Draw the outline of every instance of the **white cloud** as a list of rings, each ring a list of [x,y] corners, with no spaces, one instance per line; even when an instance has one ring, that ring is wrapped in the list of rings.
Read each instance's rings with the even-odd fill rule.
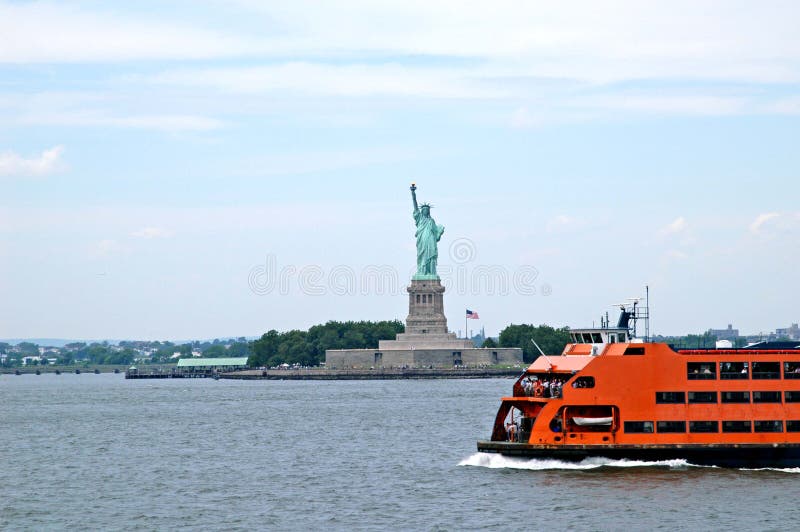
[[[800,97],[792,97],[788,98],[783,98],[770,103],[764,106],[764,111],[771,113],[789,115],[796,115],[800,114]]]
[[[575,102],[580,105],[615,110],[619,110],[653,114],[713,115],[729,115],[741,113],[748,109],[747,99],[735,97],[724,97],[698,94],[694,95],[635,95],[621,94],[609,97],[593,98],[591,97]]]
[[[296,93],[367,97],[391,95],[398,96],[421,96],[435,98],[496,98],[506,95],[507,91],[497,86],[482,86],[471,79],[467,70],[450,68],[410,67],[398,64],[349,64],[339,65],[304,62],[289,62],[281,64],[241,68],[185,69],[166,72],[146,79],[153,83],[186,86],[203,86],[236,93],[258,93],[268,91],[282,91]]]
[[[156,227],[145,227],[141,229],[133,232],[130,235],[136,238],[148,239],[161,238],[167,238],[172,236],[172,232],[162,228]]]
[[[91,12],[58,4],[41,2],[15,4],[0,3],[0,33],[3,37],[0,49],[0,63],[63,62],[87,62],[153,59],[192,59],[226,57],[233,55],[249,55],[254,48],[254,41],[210,31],[190,28],[180,21],[168,21],[140,18],[123,13],[113,14],[106,5],[105,11]]]
[[[797,80],[800,37],[795,29],[800,7],[793,3],[754,4],[733,9],[722,0],[677,0],[669,3],[639,0],[619,0],[611,4],[588,1],[544,2],[523,2],[504,0],[488,3],[445,0],[436,3],[419,0],[390,0],[382,2],[348,0],[332,3],[298,0],[277,10],[276,5],[253,0],[239,2],[287,31],[278,49],[293,49],[297,54],[320,55],[363,53],[420,56],[488,58],[498,70],[539,78],[574,79],[602,83],[622,80],[676,78],[741,80],[769,82]]]
[[[751,224],[750,223],[749,229],[750,233],[754,234],[758,234],[761,230],[765,223],[780,216],[779,213],[772,212],[770,213],[765,213],[759,214]]]
[[[239,11],[230,4],[193,9],[191,20],[203,22],[203,26],[191,27],[179,10],[158,18],[125,12],[124,4],[100,4],[103,9],[94,11],[53,3],[0,4],[0,62],[75,62],[156,59],[209,59],[231,57],[304,58],[448,57],[478,59],[480,65],[474,69],[483,78],[568,79],[596,83],[649,79],[697,79],[756,82],[791,82],[800,80],[800,32],[795,31],[800,8],[796,2],[738,4],[735,10],[724,0],[618,0],[610,4],[576,0],[561,2],[522,2],[511,0],[484,2],[401,0],[343,0],[336,2],[297,0],[290,3],[238,0]],[[225,23],[225,32],[212,29]],[[237,26],[236,19],[248,21]]]
[[[684,217],[680,216],[674,220],[669,224],[663,228],[662,227],[661,233],[664,235],[668,235],[677,234],[685,231],[688,227],[688,223]]]
[[[49,174],[62,168],[61,157],[64,151],[64,147],[59,145],[44,151],[37,157],[31,158],[25,158],[14,152],[10,151],[0,153],[0,176],[7,175],[39,176]]]
[[[156,130],[170,132],[193,131],[209,131],[217,129],[223,126],[222,122],[212,118],[196,115],[148,115],[114,116],[102,111],[87,109],[85,110],[74,110],[59,112],[39,113],[23,115],[17,118],[17,123],[29,125],[51,125],[97,127],[111,127]]]

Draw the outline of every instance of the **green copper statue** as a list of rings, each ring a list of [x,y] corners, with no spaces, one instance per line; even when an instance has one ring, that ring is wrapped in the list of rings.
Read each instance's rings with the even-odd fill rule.
[[[437,245],[444,231],[444,226],[437,225],[430,214],[431,205],[424,203],[418,207],[416,196],[416,186],[412,183],[410,188],[412,196],[414,210],[413,214],[416,226],[417,266],[417,272],[412,278],[418,280],[434,280],[439,279],[437,272],[437,266],[438,254]]]

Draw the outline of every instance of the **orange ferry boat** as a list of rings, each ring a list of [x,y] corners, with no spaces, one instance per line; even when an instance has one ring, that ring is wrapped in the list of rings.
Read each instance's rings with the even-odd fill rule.
[[[477,450],[515,456],[556,458],[573,461],[595,456],[617,459],[656,460],[684,459],[693,464],[738,467],[775,467],[800,466],[800,343],[762,344],[739,349],[674,349],[667,344],[649,342],[635,337],[636,305],[631,312],[624,308],[617,327],[609,327],[607,318],[600,328],[571,330],[571,340],[560,356],[539,356],[514,384],[512,396],[503,397],[489,441],[478,441]]]

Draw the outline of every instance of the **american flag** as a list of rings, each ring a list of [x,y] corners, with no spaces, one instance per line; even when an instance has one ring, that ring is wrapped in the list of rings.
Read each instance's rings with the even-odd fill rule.
[[[466,318],[469,319],[479,319],[479,316],[477,312],[467,309],[466,312]]]

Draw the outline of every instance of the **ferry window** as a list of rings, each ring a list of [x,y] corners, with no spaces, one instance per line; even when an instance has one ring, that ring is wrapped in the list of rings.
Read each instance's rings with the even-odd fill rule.
[[[716,364],[713,362],[689,362],[687,365],[687,376],[689,380],[701,380],[716,379]]]
[[[786,423],[786,431],[789,432],[800,432],[800,420],[787,420]]]
[[[722,432],[747,433],[751,432],[751,421],[723,421],[722,428]]]
[[[721,403],[750,403],[750,393],[747,391],[742,391],[740,392],[721,392]]]
[[[575,343],[581,343],[581,338],[579,334],[571,334],[571,336],[574,344]]]
[[[753,362],[752,367],[752,379],[780,379],[780,364],[777,362]]]
[[[753,391],[753,403],[781,403],[781,395],[779,391]]]
[[[800,362],[784,362],[784,379],[800,379]]]
[[[683,404],[686,402],[685,397],[685,392],[656,392],[656,404]]]
[[[720,362],[720,379],[732,380],[735,379],[748,379],[749,375],[748,370],[749,370],[747,362]]]
[[[652,421],[624,421],[624,431],[627,433],[653,433],[654,429]]]
[[[660,433],[686,433],[686,421],[657,421],[657,431]]]
[[[800,391],[786,391],[785,393],[784,391],[785,398],[785,402],[789,403],[800,402]]]
[[[595,385],[595,381],[594,377],[588,376],[583,376],[577,378],[572,384],[572,388],[593,388]]]
[[[593,343],[603,343],[601,334],[599,333],[592,333],[592,339]]]
[[[592,343],[592,337],[590,333],[583,333],[583,339],[584,343]]]
[[[616,343],[616,334],[609,334],[608,337],[608,343],[612,344],[615,343]]]
[[[688,403],[717,403],[717,392],[697,391],[699,392],[688,392]]]
[[[626,342],[626,337],[625,333],[620,333],[618,336],[618,342],[622,343]]]
[[[624,355],[644,355],[645,353],[645,348],[643,347],[627,347],[624,352]]]
[[[783,432],[783,422],[780,420],[762,420],[754,422],[754,432]]]
[[[718,421],[689,421],[689,432],[694,433],[715,433],[719,432],[719,425]]]

